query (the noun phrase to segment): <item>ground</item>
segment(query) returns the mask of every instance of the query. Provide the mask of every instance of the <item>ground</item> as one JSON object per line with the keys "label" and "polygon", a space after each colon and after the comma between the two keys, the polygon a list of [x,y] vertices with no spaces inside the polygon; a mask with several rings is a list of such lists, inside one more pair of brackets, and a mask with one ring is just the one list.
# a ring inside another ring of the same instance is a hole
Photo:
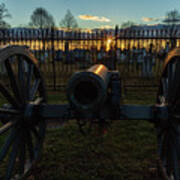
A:
{"label": "ground", "polygon": [[[156,161],[157,163],[157,151],[156,132],[153,124],[149,122],[141,120],[142,121],[135,120],[131,121],[125,120],[114,122],[104,135],[99,135],[96,127],[89,135],[84,136],[80,133],[77,125],[74,120],[72,120],[57,128],[48,128],[45,140],[42,157],[31,173],[31,175],[27,180],[45,180],[43,179],[52,180],[94,180],[157,180]],[[144,90],[135,92],[131,91],[126,92],[126,95],[123,95],[124,103],[135,104],[155,104],[156,91],[142,91]],[[66,102],[66,97],[64,92],[49,92],[49,103],[59,103]]]}
{"label": "ground", "polygon": [[[33,171],[30,179],[35,179],[40,180],[45,179],[52,180],[67,179],[80,180],[78,179],[86,180],[90,179],[97,180],[111,179],[118,180],[152,180],[158,179],[156,170],[157,154],[156,133],[153,124],[145,121],[137,121],[139,120],[129,121],[126,120],[122,121],[114,122],[111,127],[105,135],[99,136],[95,130],[88,136],[84,137],[78,130],[76,123],[72,120],[63,126],[56,129],[48,129],[44,146],[43,156],[41,160]],[[137,104],[150,104],[155,102],[155,93],[128,92],[124,98],[124,103]],[[50,99],[59,103],[58,96],[64,97],[60,94],[56,93],[50,95]]]}

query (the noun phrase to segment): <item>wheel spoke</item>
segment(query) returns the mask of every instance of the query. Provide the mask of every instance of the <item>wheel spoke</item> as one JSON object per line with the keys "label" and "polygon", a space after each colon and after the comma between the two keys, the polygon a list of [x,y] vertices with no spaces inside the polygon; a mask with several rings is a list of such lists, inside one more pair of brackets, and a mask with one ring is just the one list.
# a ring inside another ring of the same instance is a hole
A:
{"label": "wheel spoke", "polygon": [[167,165],[165,164],[167,163],[165,157],[167,157],[167,153],[168,139],[166,135],[164,137],[163,136],[161,140],[160,153],[160,159],[162,160],[163,164],[163,165]]}
{"label": "wheel spoke", "polygon": [[6,178],[4,179],[9,180],[10,180],[10,179],[12,175],[13,170],[15,163],[18,151],[19,140],[17,136],[16,139],[13,145],[12,151],[10,155],[9,163],[8,164],[8,168],[6,174]]}
{"label": "wheel spoke", "polygon": [[36,128],[34,126],[32,129],[32,132],[36,138],[36,139],[40,140],[38,139],[42,139],[41,138]]}
{"label": "wheel spoke", "polygon": [[22,57],[20,56],[19,55],[18,64],[18,80],[20,85],[21,91],[21,97],[23,101],[24,104],[25,102],[26,97],[25,82],[25,74],[24,69],[23,65],[24,67],[23,63],[24,61]]}
{"label": "wheel spoke", "polygon": [[41,155],[38,153],[42,153],[40,152],[43,147],[42,148],[43,144],[43,141],[45,136],[46,126],[45,122],[41,121],[43,122],[40,122],[39,127],[39,131],[38,132],[39,136],[39,140],[37,141],[36,150],[36,157]]}
{"label": "wheel spoke", "polygon": [[172,89],[173,81],[172,83],[173,79],[173,75],[172,72],[173,74],[172,67],[172,63],[169,63],[167,69],[168,75],[167,73],[168,78],[167,76],[168,90],[168,99],[171,97],[169,97],[171,94]]}
{"label": "wheel spoke", "polygon": [[20,114],[20,112],[16,110],[12,109],[8,109],[0,108],[0,114],[14,115],[16,115]]}
{"label": "wheel spoke", "polygon": [[7,123],[0,128],[0,135],[1,135],[6,132],[15,125],[16,122],[15,121],[11,121]]}
{"label": "wheel spoke", "polygon": [[0,83],[0,91],[2,94],[7,100],[12,106],[13,104],[13,107],[17,109],[20,105],[19,104],[11,95],[7,89]]}
{"label": "wheel spoke", "polygon": [[180,178],[180,172],[179,165],[179,161],[177,161],[177,160],[174,156],[174,161],[173,159],[174,165],[173,163],[174,167],[174,175],[175,179],[173,180],[179,180]]}
{"label": "wheel spoke", "polygon": [[32,137],[29,131],[27,130],[26,134],[27,146],[30,158],[31,163],[34,159],[34,149],[32,139]]}
{"label": "wheel spoke", "polygon": [[22,81],[24,84],[24,72],[23,65],[23,61],[20,57],[20,59],[18,59],[18,79],[22,85]]}
{"label": "wheel spoke", "polygon": [[25,140],[22,136],[21,141],[22,139],[20,146],[21,150],[20,148],[19,159],[19,169],[20,175],[23,175],[25,170],[25,159],[26,153],[25,148],[26,148],[24,140]]}
{"label": "wheel spoke", "polygon": [[33,84],[30,94],[30,99],[28,100],[32,101],[34,98],[38,90],[41,80],[40,79],[36,79]]}
{"label": "wheel spoke", "polygon": [[173,127],[171,131],[171,135],[172,139],[171,137],[171,143],[174,149],[176,149],[177,153],[177,156],[180,161],[180,137],[178,133],[177,134],[177,129],[176,128],[178,127]]}
{"label": "wheel spoke", "polygon": [[166,139],[167,142],[166,153],[164,157],[166,160],[166,165],[165,163],[166,167],[167,174],[169,177],[172,173],[173,165],[172,152],[172,148],[170,140],[171,140],[170,136],[169,135],[167,141]]}
{"label": "wheel spoke", "polygon": [[39,128],[39,133],[41,137],[41,139],[43,139],[45,135],[46,128],[46,124],[43,120],[41,123],[40,121]]}
{"label": "wheel spoke", "polygon": [[163,94],[164,96],[167,101],[168,91],[168,83],[166,78],[162,78]]}
{"label": "wheel spoke", "polygon": [[5,62],[6,68],[10,81],[11,87],[13,91],[14,95],[18,101],[19,100],[21,103],[22,101],[22,99],[20,94],[19,87],[18,87],[14,72],[13,71],[11,66],[9,60],[6,60]]}
{"label": "wheel spoke", "polygon": [[35,127],[33,128],[32,129],[32,133],[34,134],[36,141],[35,139],[36,143],[34,151],[35,153],[35,157],[38,157],[39,154],[38,154],[42,147],[43,139],[44,136],[42,136],[42,132],[40,131],[42,131],[40,128],[39,132]]}
{"label": "wheel spoke", "polygon": [[[179,79],[180,73],[180,62],[178,61],[176,65],[176,68],[174,77],[174,81],[172,91],[172,95],[173,99],[172,97],[173,101],[177,101],[177,99],[176,98],[180,96],[177,95],[179,94],[180,82],[180,77]],[[175,98],[173,97],[177,97]]]}
{"label": "wheel spoke", "polygon": [[159,129],[160,133],[159,131],[157,135],[158,145],[158,153],[160,158],[162,159],[162,155],[161,154],[163,151],[162,152],[163,148],[164,136],[162,136],[161,132]]}
{"label": "wheel spoke", "polygon": [[30,95],[31,83],[33,75],[33,66],[35,65],[31,64],[27,64],[29,65],[27,77],[27,95],[28,95],[27,99],[29,100],[30,99]]}
{"label": "wheel spoke", "polygon": [[36,105],[40,104],[43,100],[43,98],[41,97],[37,97],[39,98],[35,98],[37,99],[31,102],[31,103],[35,105]]}
{"label": "wheel spoke", "polygon": [[38,135],[40,134],[36,135],[34,136],[36,136],[34,142],[34,157],[36,161],[38,157],[41,149],[42,147],[42,138]]}
{"label": "wheel spoke", "polygon": [[172,156],[172,162],[173,170],[175,178],[175,180],[179,180],[180,178],[180,159],[179,154],[180,152],[178,151],[179,149],[177,146],[176,137],[173,138],[172,136],[171,146]]}
{"label": "wheel spoke", "polygon": [[7,138],[5,143],[2,147],[0,153],[0,162],[3,160],[7,153],[9,149],[15,138],[16,134],[16,133],[15,129],[13,129]]}

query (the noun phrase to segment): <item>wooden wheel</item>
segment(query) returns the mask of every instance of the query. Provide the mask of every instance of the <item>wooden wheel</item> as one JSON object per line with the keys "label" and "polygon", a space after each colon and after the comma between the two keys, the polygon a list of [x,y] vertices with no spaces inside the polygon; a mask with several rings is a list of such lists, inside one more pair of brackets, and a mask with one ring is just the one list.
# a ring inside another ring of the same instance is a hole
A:
{"label": "wooden wheel", "polygon": [[169,114],[168,120],[159,120],[156,125],[157,130],[158,148],[158,152],[160,159],[159,164],[161,175],[163,179],[172,180],[179,180],[180,178],[180,49],[174,49],[169,55],[165,61],[165,63],[163,73],[161,78],[160,83],[159,91],[157,97],[157,103],[160,105],[167,105]]}
{"label": "wooden wheel", "polygon": [[11,46],[0,49],[0,66],[1,70],[0,75],[0,173],[0,179],[20,179],[25,177],[29,173],[33,166],[39,158],[41,152],[44,139],[45,133],[46,128],[45,121],[39,118],[32,113],[33,104],[40,104],[46,102],[46,98],[44,84],[41,75],[37,66],[37,61],[27,48],[18,46]]}

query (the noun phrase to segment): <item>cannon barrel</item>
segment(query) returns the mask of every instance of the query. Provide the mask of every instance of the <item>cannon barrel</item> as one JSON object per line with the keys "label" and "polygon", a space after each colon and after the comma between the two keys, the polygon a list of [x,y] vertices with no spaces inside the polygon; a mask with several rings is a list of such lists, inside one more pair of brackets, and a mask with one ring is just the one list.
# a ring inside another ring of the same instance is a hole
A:
{"label": "cannon barrel", "polygon": [[93,112],[98,111],[98,109],[102,106],[105,101],[107,97],[107,91],[109,80],[109,72],[107,67],[101,64],[99,64],[91,67],[85,71],[81,72],[77,72],[73,75],[69,81],[67,88],[67,96],[70,103],[77,111],[82,112]]}

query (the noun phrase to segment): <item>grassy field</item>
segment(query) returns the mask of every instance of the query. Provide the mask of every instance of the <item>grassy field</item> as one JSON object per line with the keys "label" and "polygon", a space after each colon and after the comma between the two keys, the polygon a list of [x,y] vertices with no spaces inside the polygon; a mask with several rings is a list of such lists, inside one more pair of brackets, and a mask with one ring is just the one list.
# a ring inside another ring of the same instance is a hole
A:
{"label": "grassy field", "polygon": [[[109,179],[122,180],[145,180],[156,179],[156,173],[151,172],[149,169],[156,166],[156,162],[157,158],[156,153],[157,149],[155,131],[153,125],[148,122],[135,120],[136,121],[129,121],[119,121],[113,123],[107,134],[100,136],[94,130],[89,136],[85,137],[79,132],[76,123],[72,121],[57,129],[48,129],[44,146],[44,150],[42,159],[32,173],[33,174],[30,179],[42,180],[40,179],[57,180],[62,179],[73,180],[79,179],[86,180],[90,179],[99,180]],[[128,93],[124,99],[124,103],[137,104],[150,104],[155,102],[155,94],[149,95],[149,93],[142,95],[142,93]],[[55,98],[58,103],[58,96],[63,96],[59,94],[50,94],[51,103]],[[63,101],[65,101],[64,97]]]}
{"label": "grassy field", "polygon": [[[99,135],[95,129],[89,136],[83,136],[78,130],[76,123],[72,120],[67,123],[63,126],[56,129],[48,129],[47,131],[42,158],[33,171],[31,176],[27,180],[45,180],[43,179],[52,180],[126,180],[153,180],[158,179],[155,172],[150,171],[151,168],[156,167],[156,163],[157,157],[156,153],[157,149],[155,131],[153,125],[148,122],[135,120],[133,121],[122,121],[114,122],[108,132],[102,136]],[[124,103],[135,104],[153,104],[155,101],[155,94],[146,93],[142,92],[128,92],[124,98]],[[53,93],[49,93],[49,103],[55,103],[66,102],[66,99],[63,93]]]}

